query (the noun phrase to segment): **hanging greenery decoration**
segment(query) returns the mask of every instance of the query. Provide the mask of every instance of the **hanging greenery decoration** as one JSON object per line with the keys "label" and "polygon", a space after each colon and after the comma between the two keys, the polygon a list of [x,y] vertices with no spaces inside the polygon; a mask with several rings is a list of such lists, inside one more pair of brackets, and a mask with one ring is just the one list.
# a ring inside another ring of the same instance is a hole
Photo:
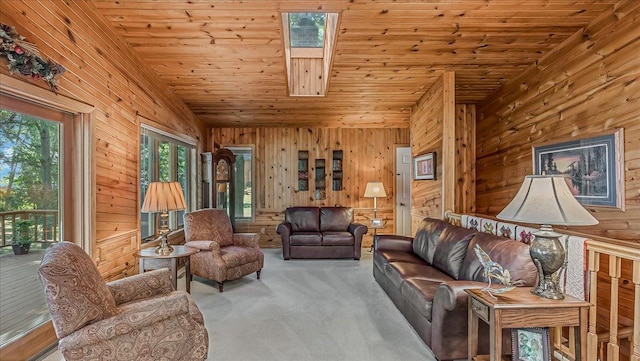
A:
{"label": "hanging greenery decoration", "polygon": [[26,38],[20,35],[16,32],[14,27],[0,23],[0,37],[2,41],[0,48],[0,54],[8,60],[8,68],[11,74],[19,73],[26,76],[30,76],[35,79],[41,79],[45,81],[53,92],[56,92],[57,86],[56,75],[61,74],[66,71],[64,67],[54,62],[43,59],[39,53],[35,45],[24,40]]}

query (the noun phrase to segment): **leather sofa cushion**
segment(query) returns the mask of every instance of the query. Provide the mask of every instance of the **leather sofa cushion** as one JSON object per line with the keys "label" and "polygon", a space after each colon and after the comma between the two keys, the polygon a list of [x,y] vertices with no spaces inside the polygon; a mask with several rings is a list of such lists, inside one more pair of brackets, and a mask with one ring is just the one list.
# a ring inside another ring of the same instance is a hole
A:
{"label": "leather sofa cushion", "polygon": [[298,232],[290,235],[290,245],[295,246],[311,246],[315,245],[320,246],[322,243],[322,234],[318,232]]}
{"label": "leather sofa cushion", "polygon": [[[491,259],[509,270],[513,281],[518,280],[524,280],[527,286],[532,286],[536,283],[537,277],[537,271],[535,266],[531,259],[529,252],[529,246],[520,242],[486,233],[477,233],[470,242],[467,252],[460,271],[460,279],[472,280],[482,282],[488,282],[488,279],[483,276],[483,268],[475,253],[474,248],[477,243],[488,255]],[[492,282],[499,282],[493,278]]]}
{"label": "leather sofa cushion", "polygon": [[401,285],[401,292],[406,301],[410,303],[417,311],[429,321],[432,321],[432,307],[435,294],[441,282],[422,279],[408,279]]}
{"label": "leather sofa cushion", "polygon": [[433,265],[456,279],[460,279],[459,277],[460,269],[464,260],[467,250],[469,244],[476,231],[459,227],[452,225],[447,225],[441,233],[433,258]]}
{"label": "leather sofa cushion", "polygon": [[322,233],[322,245],[327,246],[353,246],[355,241],[354,240],[354,236],[350,233],[345,231],[341,232],[330,231],[326,231]]}
{"label": "leather sofa cushion", "polygon": [[431,266],[424,264],[419,264],[403,262],[391,262],[385,270],[385,274],[392,284],[398,289],[400,289],[402,282],[409,279],[421,279],[434,281],[439,283],[454,280],[450,276]]}
{"label": "leather sofa cushion", "polygon": [[441,220],[429,218],[425,218],[417,231],[413,241],[413,252],[418,255],[428,263],[432,265],[434,255],[438,241],[442,231],[449,223]]}
{"label": "leather sofa cushion", "polygon": [[347,231],[351,222],[353,221],[353,209],[345,207],[331,207],[327,208],[320,208],[320,232],[333,231]]}
{"label": "leather sofa cushion", "polygon": [[285,214],[285,220],[291,224],[292,232],[320,232],[320,227],[319,218],[320,211],[318,207],[291,207],[286,209]]}
{"label": "leather sofa cushion", "polygon": [[379,250],[375,253],[383,258],[388,262],[404,262],[411,263],[427,265],[426,261],[412,253],[402,251],[390,250]]}

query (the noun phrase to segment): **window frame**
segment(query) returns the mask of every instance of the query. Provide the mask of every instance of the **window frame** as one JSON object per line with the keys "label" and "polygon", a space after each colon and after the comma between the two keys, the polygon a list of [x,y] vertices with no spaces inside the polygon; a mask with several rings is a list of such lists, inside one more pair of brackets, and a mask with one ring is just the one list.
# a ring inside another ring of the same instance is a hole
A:
{"label": "window frame", "polygon": [[[183,211],[169,211],[168,225],[172,232],[182,230],[185,224],[179,220],[182,214],[195,209],[194,189],[196,182],[195,168],[196,154],[196,140],[183,135],[179,135],[160,129],[145,122],[140,122],[139,173],[139,208],[141,208],[146,193],[142,189],[142,183],[143,159],[141,154],[143,145],[143,135],[151,136],[151,152],[148,160],[149,172],[149,182],[160,181],[179,181],[177,165],[179,147],[183,147],[187,158],[185,163],[186,167],[184,171],[186,178],[185,182],[187,186],[182,190],[187,204],[187,209]],[[139,211],[140,241],[142,245],[157,240],[159,225],[159,213],[144,213]],[[169,143],[169,160],[168,179],[160,180],[160,171],[159,164],[160,158],[159,149],[161,143]],[[145,233],[143,221],[146,216],[149,221],[146,226],[148,228]]]}

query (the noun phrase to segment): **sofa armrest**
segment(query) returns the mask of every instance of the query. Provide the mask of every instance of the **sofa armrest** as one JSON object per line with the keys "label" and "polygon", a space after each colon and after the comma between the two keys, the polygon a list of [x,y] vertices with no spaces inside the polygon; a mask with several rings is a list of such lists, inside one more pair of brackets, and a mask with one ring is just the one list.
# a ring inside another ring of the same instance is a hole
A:
{"label": "sofa armrest", "polygon": [[260,236],[256,233],[233,233],[233,243],[240,246],[247,247],[255,248],[259,248],[259,242]]}
{"label": "sofa armrest", "polygon": [[160,294],[167,294],[173,291],[171,276],[169,269],[161,269],[135,275],[107,283],[109,289],[113,295],[116,305],[118,305],[140,299],[148,298]]}
{"label": "sofa armrest", "polygon": [[281,235],[283,254],[283,258],[286,260],[290,259],[290,236],[292,232],[292,227],[290,222],[285,221],[281,223],[276,227],[276,232]]}
{"label": "sofa armrest", "polygon": [[363,235],[367,233],[368,229],[366,225],[360,223],[354,222],[353,222],[349,224],[348,231],[352,234],[357,238],[362,238]]}
{"label": "sofa armrest", "polygon": [[413,252],[413,238],[404,236],[396,235],[377,235],[376,242],[376,250],[395,250],[409,252]]}
{"label": "sofa armrest", "polygon": [[88,325],[76,331],[60,340],[60,345],[61,349],[77,349],[92,344],[107,342],[116,337],[133,332],[156,327],[156,323],[185,314],[188,316],[190,306],[188,293],[181,291],[175,291],[164,295],[154,297],[119,307],[117,315]]}
{"label": "sofa armrest", "polygon": [[468,306],[468,294],[464,291],[467,289],[479,289],[487,286],[487,283],[474,281],[460,280],[456,281],[451,281],[443,282],[438,288],[434,297],[434,308],[437,301],[439,309],[441,307],[443,310],[450,311],[463,308],[466,310]]}

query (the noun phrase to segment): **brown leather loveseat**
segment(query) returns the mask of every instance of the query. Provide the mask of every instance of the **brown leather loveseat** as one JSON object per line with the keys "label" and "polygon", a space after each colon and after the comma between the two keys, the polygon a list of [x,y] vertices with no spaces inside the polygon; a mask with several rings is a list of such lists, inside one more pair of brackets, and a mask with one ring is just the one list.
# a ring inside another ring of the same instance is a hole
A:
{"label": "brown leather loveseat", "polygon": [[368,230],[365,225],[354,222],[353,209],[346,207],[290,207],[285,210],[285,221],[279,224],[276,230],[282,237],[283,258],[287,260],[291,258],[351,258],[359,260],[361,256],[361,247],[362,237]]}
{"label": "brown leather loveseat", "polygon": [[[441,220],[425,218],[414,238],[391,235],[378,235],[375,248],[373,274],[376,280],[423,340],[439,360],[467,359],[468,345],[468,296],[464,290],[470,288],[484,288],[488,280],[483,277],[483,268],[473,250],[476,243],[488,254],[491,259],[510,271],[513,280],[523,279],[525,286],[533,286],[537,279],[536,269],[529,255],[529,245],[509,239],[456,226]],[[481,321],[478,341],[480,354],[489,352],[488,327]]]}

